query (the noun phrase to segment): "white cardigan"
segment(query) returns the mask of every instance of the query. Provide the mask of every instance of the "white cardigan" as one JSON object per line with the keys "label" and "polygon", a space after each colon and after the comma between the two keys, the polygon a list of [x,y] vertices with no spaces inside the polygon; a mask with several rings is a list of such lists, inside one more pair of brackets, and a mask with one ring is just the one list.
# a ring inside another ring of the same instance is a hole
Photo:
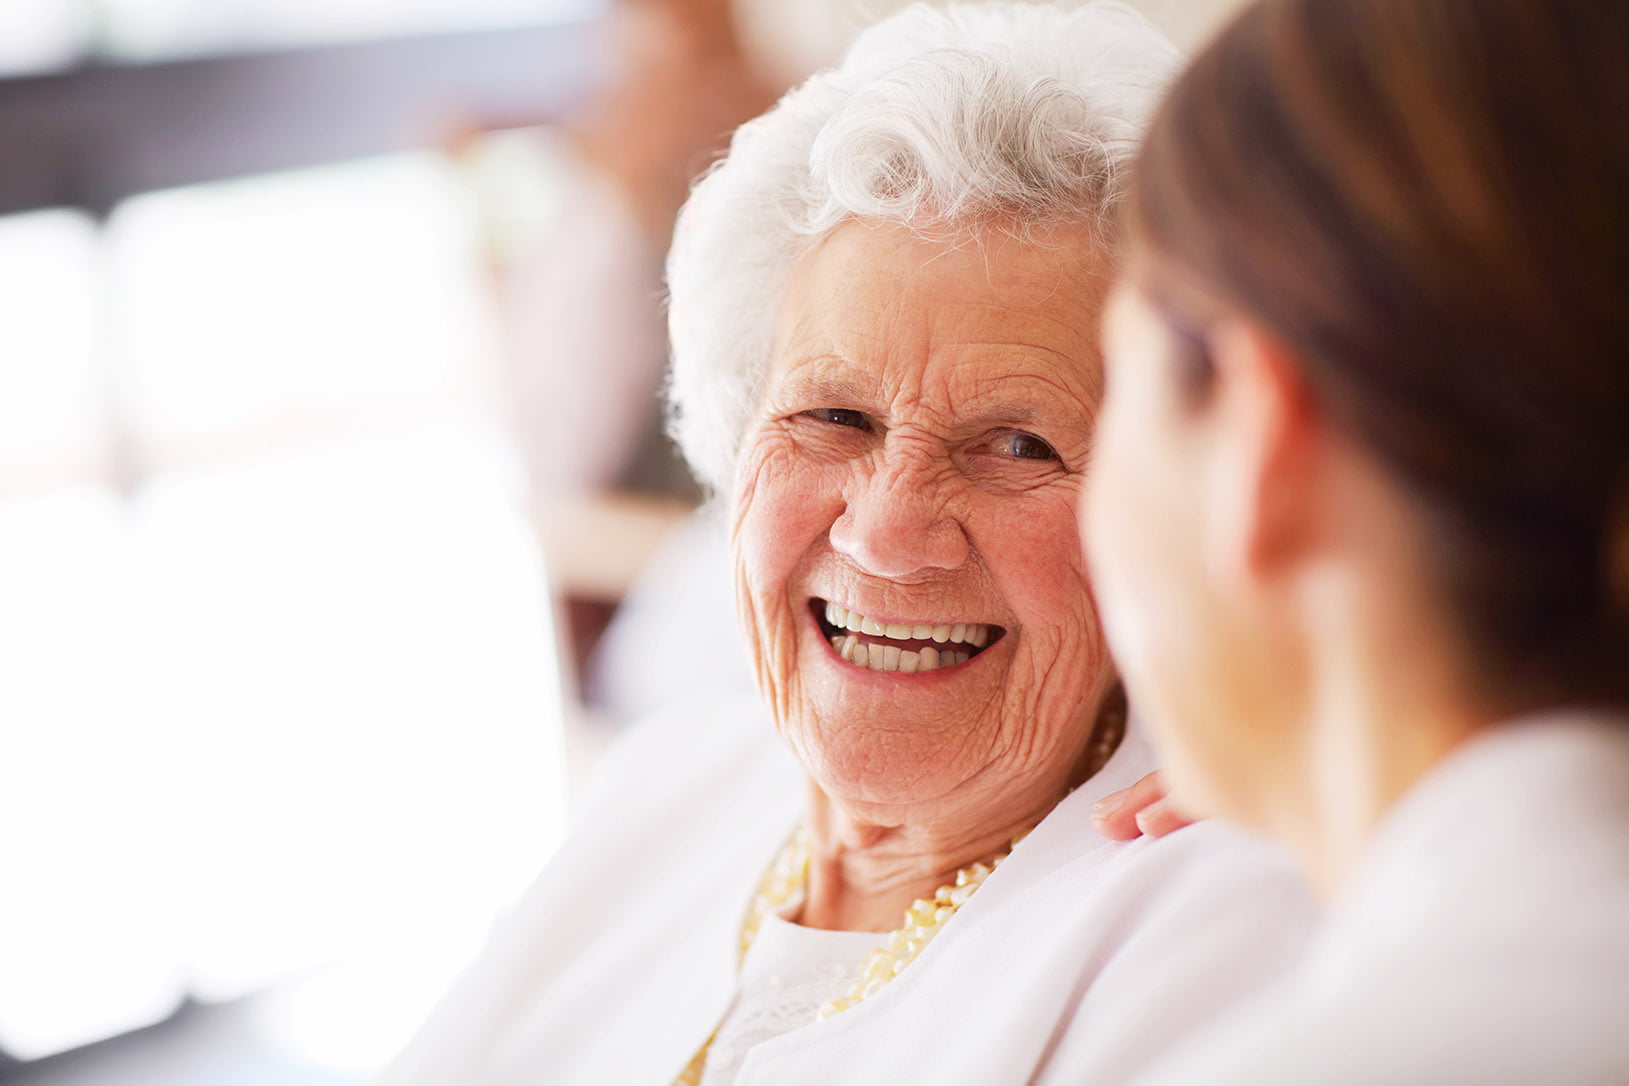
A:
{"label": "white cardigan", "polygon": [[[1160,841],[1107,843],[1089,825],[1092,804],[1151,769],[1151,755],[1135,726],[1107,766],[1048,815],[901,976],[858,1007],[753,1047],[742,1066],[738,1084],[987,1083],[1050,1081],[1044,1068],[1055,1047],[1068,1054],[1069,1082],[1119,1082],[1192,1030],[1264,987],[1298,955],[1313,918],[1311,899],[1280,853],[1214,824],[1192,827]],[[646,725],[614,750],[567,841],[426,1027],[381,1079],[392,1086],[494,1086],[525,1083],[668,1085],[713,1031],[735,997],[739,925],[763,870],[800,818],[805,778],[757,706],[736,713],[682,714]]]}
{"label": "white cardigan", "polygon": [[1506,724],[1469,743],[1407,793],[1386,820],[1332,909],[1303,967],[1259,1003],[1227,1021],[1142,1081],[1172,1084],[1436,1084],[1629,1083],[1629,720],[1569,715]]}

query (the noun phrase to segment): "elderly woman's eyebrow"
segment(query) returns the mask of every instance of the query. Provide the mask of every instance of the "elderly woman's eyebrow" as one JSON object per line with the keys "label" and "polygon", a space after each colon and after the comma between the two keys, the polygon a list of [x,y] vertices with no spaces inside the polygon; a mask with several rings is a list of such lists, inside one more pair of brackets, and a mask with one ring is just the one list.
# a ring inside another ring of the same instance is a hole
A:
{"label": "elderly woman's eyebrow", "polygon": [[[853,406],[860,403],[868,403],[879,397],[879,389],[872,385],[863,387],[858,383],[830,371],[794,376],[785,382],[777,398],[783,400],[809,401],[822,406]],[[837,363],[838,359],[810,360],[816,362]]]}
{"label": "elderly woman's eyebrow", "polygon": [[[784,382],[774,395],[777,406],[792,408],[823,406],[886,410],[884,391],[873,382],[857,382],[844,374],[828,371],[793,376]],[[957,406],[958,420],[965,428],[986,428],[999,426],[1020,427],[1046,422],[1066,421],[1071,412],[1062,405],[1039,404],[1024,400],[996,400],[979,403],[976,395],[961,400]],[[834,368],[842,363],[836,359],[828,359]]]}
{"label": "elderly woman's eyebrow", "polygon": [[1054,413],[1032,404],[1013,402],[999,402],[986,405],[979,405],[966,412],[966,421],[975,425],[1027,426],[1043,420]]}

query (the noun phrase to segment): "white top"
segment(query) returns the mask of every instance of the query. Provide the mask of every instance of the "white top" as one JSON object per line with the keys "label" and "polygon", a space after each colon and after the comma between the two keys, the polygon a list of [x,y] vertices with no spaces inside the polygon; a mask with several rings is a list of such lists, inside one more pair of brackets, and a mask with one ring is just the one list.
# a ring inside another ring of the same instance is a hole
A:
{"label": "white top", "polygon": [[1160,1083],[1564,1083],[1629,1083],[1629,720],[1557,715],[1504,725],[1469,743],[1405,795],[1385,822],[1325,922],[1303,968],[1255,1005],[1196,1042],[1145,1080]]}
{"label": "white top", "polygon": [[738,995],[710,1047],[701,1086],[723,1086],[733,1083],[746,1054],[753,1046],[816,1021],[819,1007],[829,999],[847,994],[857,980],[859,962],[888,938],[887,933],[832,931],[803,927],[773,914],[766,916],[742,964]]}
{"label": "white top", "polygon": [[[1182,1037],[1261,988],[1298,955],[1314,911],[1302,884],[1280,853],[1214,824],[1191,827],[1159,841],[1107,842],[1090,825],[1094,801],[1135,781],[1152,767],[1152,756],[1135,725],[1107,766],[1033,830],[904,972],[870,999],[842,1013],[751,1046],[734,1081],[742,1086],[925,1081],[943,1084],[1051,1081],[1041,1070],[1062,1040],[1070,1055],[1068,1082],[1119,1082]],[[431,1086],[565,1083],[668,1086],[722,1021],[739,994],[737,935],[763,870],[800,819],[806,780],[756,703],[733,711],[677,712],[642,727],[612,752],[565,844],[407,1052],[383,1076],[384,1083]]]}

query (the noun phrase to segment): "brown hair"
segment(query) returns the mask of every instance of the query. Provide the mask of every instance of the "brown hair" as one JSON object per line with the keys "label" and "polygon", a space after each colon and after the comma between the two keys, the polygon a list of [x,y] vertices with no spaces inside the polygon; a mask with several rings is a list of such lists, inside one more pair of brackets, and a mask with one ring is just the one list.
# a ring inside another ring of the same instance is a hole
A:
{"label": "brown hair", "polygon": [[1128,212],[1136,272],[1177,328],[1200,329],[1222,312],[1243,313],[1290,347],[1325,413],[1370,449],[1427,515],[1429,556],[1489,695],[1511,710],[1561,702],[1629,703],[1629,222],[1629,6],[1610,0],[1266,0],[1247,11],[1197,58],[1155,117],[1139,165]]}

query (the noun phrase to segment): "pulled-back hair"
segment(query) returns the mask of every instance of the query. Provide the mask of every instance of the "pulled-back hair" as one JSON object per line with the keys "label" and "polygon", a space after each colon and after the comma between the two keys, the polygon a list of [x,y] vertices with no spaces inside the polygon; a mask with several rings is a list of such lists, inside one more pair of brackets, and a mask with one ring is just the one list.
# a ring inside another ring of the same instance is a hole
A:
{"label": "pulled-back hair", "polygon": [[[1243,313],[1292,349],[1324,411],[1372,452],[1425,514],[1430,565],[1491,694],[1513,709],[1565,702],[1629,703],[1629,144],[1629,5],[1598,0],[1268,0],[1240,16],[1195,62],[1160,109],[1139,163],[1128,215],[1140,278],[1176,328],[1199,329],[1222,312]],[[1189,359],[1201,387],[1206,373],[1202,352]]]}
{"label": "pulled-back hair", "polygon": [[792,267],[806,249],[849,219],[902,224],[928,232],[978,226],[1022,230],[1041,221],[1070,220],[1097,226],[1104,245],[1112,245],[1118,207],[1145,122],[1181,56],[1142,16],[1119,3],[1094,3],[1073,10],[1014,2],[908,9],[862,33],[839,67],[816,75],[736,133],[727,155],[696,185],[679,218],[668,265],[672,362],[669,386],[670,429],[699,479],[715,491],[728,489],[739,443],[761,398],[778,312]]}

